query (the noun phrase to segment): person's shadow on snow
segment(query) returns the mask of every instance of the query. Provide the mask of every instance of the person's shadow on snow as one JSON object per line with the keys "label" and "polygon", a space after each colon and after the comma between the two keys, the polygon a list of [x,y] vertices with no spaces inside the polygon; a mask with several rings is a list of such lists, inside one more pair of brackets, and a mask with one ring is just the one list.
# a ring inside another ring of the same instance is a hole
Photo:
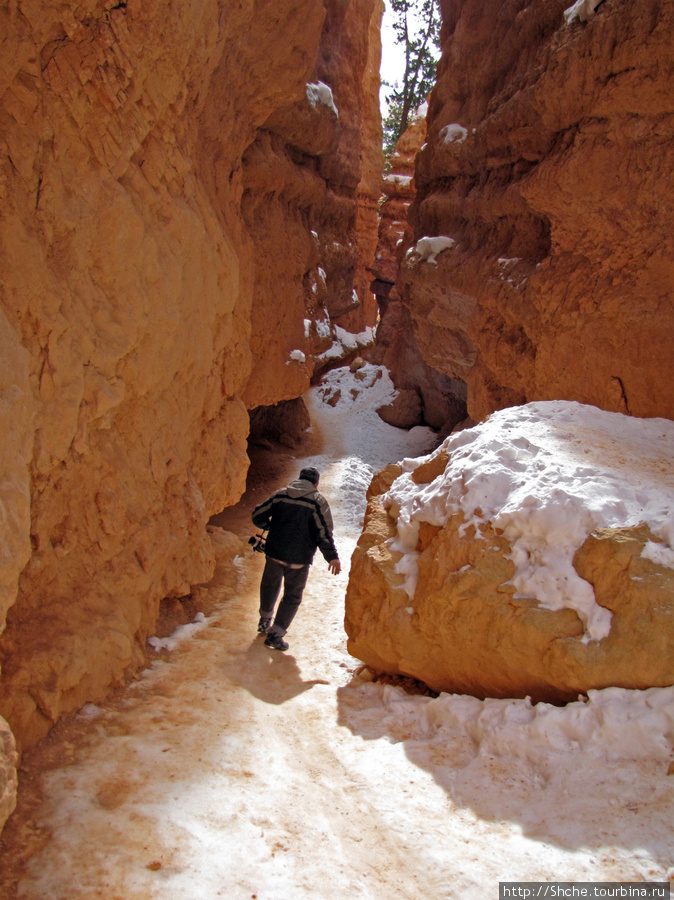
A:
{"label": "person's shadow on snow", "polygon": [[246,651],[231,657],[224,666],[231,681],[239,685],[264,702],[279,705],[303,693],[318,684],[329,684],[326,680],[319,679],[304,681],[301,676],[301,672],[295,658],[287,652],[279,652],[264,646],[264,636],[260,634],[259,639],[255,639]]}

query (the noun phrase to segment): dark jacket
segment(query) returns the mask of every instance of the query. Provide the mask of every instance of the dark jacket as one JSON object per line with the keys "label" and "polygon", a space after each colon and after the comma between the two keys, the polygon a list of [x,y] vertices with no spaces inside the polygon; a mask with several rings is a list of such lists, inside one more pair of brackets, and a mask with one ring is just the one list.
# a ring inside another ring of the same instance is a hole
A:
{"label": "dark jacket", "polygon": [[311,481],[299,479],[274,494],[254,509],[252,519],[256,527],[269,531],[266,541],[265,555],[287,564],[306,565],[311,563],[317,547],[328,562],[339,558],[333,539],[333,521],[328,503]]}

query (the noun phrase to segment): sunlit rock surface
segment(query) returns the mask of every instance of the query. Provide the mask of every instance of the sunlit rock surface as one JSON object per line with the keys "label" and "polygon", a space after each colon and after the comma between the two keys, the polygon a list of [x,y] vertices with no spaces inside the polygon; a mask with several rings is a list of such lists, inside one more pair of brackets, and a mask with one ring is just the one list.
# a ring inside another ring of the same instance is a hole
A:
{"label": "sunlit rock surface", "polygon": [[411,214],[415,237],[448,236],[457,244],[437,257],[435,265],[411,256],[401,270],[418,343],[426,361],[440,372],[468,382],[468,413],[477,421],[494,409],[535,399],[568,398],[639,416],[674,416],[674,374],[672,296],[674,285],[671,173],[674,163],[674,71],[670,62],[674,30],[674,6],[655,0],[609,0],[585,20],[565,14],[566,0],[537,3],[443,0],[443,53],[429,107],[427,144],[416,166],[417,201]]}
{"label": "sunlit rock surface", "polygon": [[[237,501],[245,486],[248,408],[300,395],[307,385],[314,351],[331,345],[331,320],[353,306],[354,276],[361,262],[357,226],[360,185],[372,178],[360,158],[360,135],[377,128],[362,122],[376,78],[379,46],[374,40],[380,1],[288,0],[238,5],[216,0],[172,4],[86,0],[79,4],[26,1],[0,10],[0,270],[1,522],[0,631],[0,708],[23,748],[40,739],[62,713],[99,698],[141,660],[146,636],[152,632],[162,598],[182,596],[211,577],[216,561],[204,527],[210,516]],[[306,87],[331,80],[340,115],[335,113]]]}
{"label": "sunlit rock surface", "polygon": [[452,436],[429,457],[390,466],[372,479],[364,530],[352,559],[345,618],[349,652],[377,670],[419,678],[435,690],[495,697],[525,697],[549,701],[569,700],[592,688],[665,686],[674,683],[674,557],[670,507],[674,499],[671,459],[674,452],[674,424],[662,419],[638,420],[585,406],[556,402],[530,405],[497,413],[483,424]]}

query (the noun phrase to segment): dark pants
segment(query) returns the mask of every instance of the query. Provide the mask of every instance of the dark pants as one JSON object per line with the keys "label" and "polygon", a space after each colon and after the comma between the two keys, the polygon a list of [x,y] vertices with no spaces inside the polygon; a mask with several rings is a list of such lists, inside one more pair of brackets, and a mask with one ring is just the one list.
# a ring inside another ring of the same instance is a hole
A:
{"label": "dark pants", "polygon": [[271,631],[282,636],[285,635],[302,601],[302,596],[309,574],[310,564],[298,569],[280,563],[267,557],[260,587],[260,617],[273,618],[275,605],[279,595],[282,581],[284,588],[283,595],[277,611]]}

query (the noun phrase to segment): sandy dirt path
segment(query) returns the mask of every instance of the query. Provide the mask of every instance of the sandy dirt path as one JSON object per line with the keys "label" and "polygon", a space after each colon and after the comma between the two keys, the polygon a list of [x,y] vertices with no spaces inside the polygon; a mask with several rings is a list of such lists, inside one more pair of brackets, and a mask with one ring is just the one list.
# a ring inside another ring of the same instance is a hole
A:
{"label": "sandy dirt path", "polygon": [[[263,558],[249,550],[242,565],[239,586],[222,585],[223,601],[191,638],[170,652],[162,651],[137,681],[97,708],[89,708],[61,727],[25,763],[21,805],[0,851],[0,895],[5,900],[156,900],[244,900],[333,900],[440,900],[444,898],[497,898],[499,880],[610,880],[661,877],[649,836],[657,823],[660,836],[670,828],[674,789],[637,800],[652,804],[651,817],[640,821],[630,806],[611,815],[601,796],[610,788],[598,786],[596,808],[575,801],[572,781],[553,785],[544,804],[545,779],[537,783],[520,763],[488,759],[471,802],[459,802],[460,764],[468,746],[414,741],[414,700],[386,687],[383,703],[374,703],[370,686],[354,676],[360,664],[347,654],[342,615],[350,556],[361,529],[341,507],[340,495],[351,464],[337,435],[323,455],[321,489],[332,502],[343,572],[333,578],[320,556],[314,564],[302,606],[288,636],[290,650],[284,654],[267,650],[257,634],[257,589]],[[252,532],[248,518],[251,506],[294,474],[302,461],[291,459],[268,479],[257,480],[253,491],[222,521],[245,539]],[[617,796],[630,791],[630,773],[616,768],[595,775],[609,780]],[[541,796],[537,822],[526,820]]]}
{"label": "sandy dirt path", "polygon": [[[429,859],[410,863],[409,823],[424,803],[420,774],[411,770],[401,750],[387,744],[390,766],[383,769],[381,753],[371,757],[368,743],[341,724],[337,689],[351,681],[359,662],[346,654],[342,609],[350,554],[357,534],[340,534],[339,546],[346,564],[340,577],[331,576],[322,558],[315,563],[302,607],[288,637],[292,648],[284,654],[267,650],[257,633],[257,588],[263,560],[260,554],[247,553],[236,598],[225,601],[193,638],[155,662],[136,682],[105,705],[87,710],[57,734],[33,763],[45,767],[42,803],[31,814],[24,808],[24,840],[32,851],[22,868],[17,840],[4,853],[3,896],[54,900],[98,897],[114,900],[149,898],[433,897],[437,894],[437,876],[428,871],[436,838],[430,842]],[[264,492],[263,486],[223,519],[248,534],[248,511]],[[320,487],[329,497],[333,487],[327,470]],[[399,788],[400,764],[405,770],[405,786]]]}

